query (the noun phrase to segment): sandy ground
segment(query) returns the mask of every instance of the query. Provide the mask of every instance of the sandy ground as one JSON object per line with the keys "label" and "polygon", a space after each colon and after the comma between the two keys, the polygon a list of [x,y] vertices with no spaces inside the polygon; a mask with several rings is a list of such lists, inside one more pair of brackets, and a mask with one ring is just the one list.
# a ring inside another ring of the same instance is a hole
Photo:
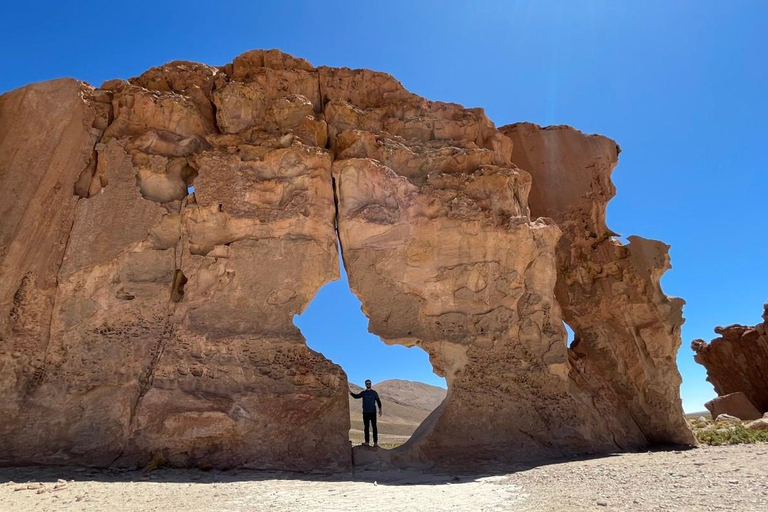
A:
{"label": "sandy ground", "polygon": [[[378,436],[379,440],[379,444],[381,447],[391,449],[399,446],[405,443],[410,437],[410,435],[396,435],[379,433]],[[352,445],[360,445],[364,440],[364,431],[352,429],[349,432],[349,437]],[[370,440],[371,444],[373,441],[371,436]]]}
{"label": "sandy ground", "polygon": [[557,511],[608,510],[768,511],[768,444],[700,448],[694,450],[628,454],[531,466],[486,467],[482,474],[440,474],[411,471],[386,472],[358,469],[353,473],[338,475],[302,475],[248,471],[157,470],[149,474],[67,468],[18,468],[0,469],[0,511],[72,510],[183,511],[220,510],[236,511],[257,510],[283,511],[294,510],[464,510]]}

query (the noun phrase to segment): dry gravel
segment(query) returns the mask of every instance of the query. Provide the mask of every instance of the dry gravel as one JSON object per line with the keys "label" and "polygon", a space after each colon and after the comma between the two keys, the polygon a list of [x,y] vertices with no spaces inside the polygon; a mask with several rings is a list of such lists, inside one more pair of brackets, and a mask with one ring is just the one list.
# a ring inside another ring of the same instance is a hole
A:
{"label": "dry gravel", "polygon": [[146,475],[140,473],[62,468],[22,468],[0,469],[0,510],[125,510],[129,511],[270,510],[493,510],[558,511],[609,510],[768,511],[768,444],[700,448],[695,450],[626,454],[590,459],[567,461],[531,467],[485,468],[484,474],[469,475],[424,473],[413,471],[388,472],[359,470],[345,475],[302,475],[248,471],[159,470]]}

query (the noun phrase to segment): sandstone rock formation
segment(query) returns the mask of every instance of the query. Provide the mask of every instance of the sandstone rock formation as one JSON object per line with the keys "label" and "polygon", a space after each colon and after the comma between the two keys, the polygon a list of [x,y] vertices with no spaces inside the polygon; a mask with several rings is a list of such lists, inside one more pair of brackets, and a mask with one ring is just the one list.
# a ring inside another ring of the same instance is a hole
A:
{"label": "sandstone rock formation", "polygon": [[601,136],[584,134],[565,125],[542,128],[529,123],[518,123],[500,129],[514,141],[513,162],[532,174],[533,186],[530,197],[531,216],[550,216],[564,232],[557,246],[557,283],[555,295],[563,311],[563,319],[575,333],[569,352],[572,379],[593,397],[595,406],[612,426],[617,441],[629,433],[627,442],[645,439],[657,443],[692,443],[693,439],[680,412],[679,389],[681,378],[674,359],[681,343],[682,299],[667,297],[660,288],[661,275],[671,267],[667,244],[630,235],[626,246],[614,238],[615,234],[606,226],[606,206],[616,191],[609,177],[617,163],[620,147],[613,141]]}
{"label": "sandstone rock formation", "polygon": [[[32,85],[0,96],[0,397],[0,464],[64,463],[131,466],[161,453],[173,464],[333,470],[349,466],[347,380],[341,368],[309,349],[292,321],[325,282],[338,278],[337,239],[352,286],[370,320],[370,330],[389,343],[421,346],[450,385],[444,402],[391,458],[396,465],[427,464],[497,458],[519,460],[578,453],[623,450],[664,443],[693,444],[693,436],[683,420],[676,367],[682,300],[666,298],[658,283],[669,262],[665,244],[634,237],[626,247],[613,240],[605,222],[605,207],[614,190],[609,178],[619,152],[614,142],[568,129],[513,125],[498,131],[481,110],[419,98],[383,72],[314,66],[277,51],[256,50],[220,67],[174,61],[128,81],[112,80],[97,89],[70,79]],[[577,334],[568,348],[563,317]]]}
{"label": "sandstone rock formation", "polygon": [[742,392],[751,403],[762,413],[768,412],[768,353],[768,302],[764,306],[763,322],[753,326],[735,325],[724,327],[717,326],[714,331],[721,336],[708,343],[700,339],[693,340],[691,347],[695,354],[694,360],[706,368],[709,381],[714,387],[719,396]]}
{"label": "sandstone rock formation", "polygon": [[[305,469],[349,466],[346,378],[341,368],[308,349],[292,321],[324,283],[339,277],[330,152],[278,129],[262,116],[251,121],[212,92],[241,87],[261,91],[259,108],[277,109],[291,103],[294,92],[279,85],[300,71],[256,66],[239,57],[229,73],[198,64],[172,63],[128,82],[113,81],[96,90],[70,80],[34,86],[3,96],[2,127],[19,138],[2,137],[3,189],[15,224],[3,218],[2,358],[3,376],[0,462],[7,464],[72,462],[101,465],[139,465],[161,452],[175,465],[255,466]],[[97,125],[99,111],[92,103],[104,99],[109,122]],[[235,81],[244,70],[253,73],[253,81]],[[308,113],[298,123],[316,123]],[[240,119],[239,132],[230,128]],[[194,179],[195,194],[187,194]]]}

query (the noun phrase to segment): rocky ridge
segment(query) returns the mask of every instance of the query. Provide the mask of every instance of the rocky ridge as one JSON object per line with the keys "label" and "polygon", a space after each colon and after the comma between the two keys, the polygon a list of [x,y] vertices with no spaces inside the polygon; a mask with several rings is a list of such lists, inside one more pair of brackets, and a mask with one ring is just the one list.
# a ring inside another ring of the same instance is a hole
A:
{"label": "rocky ridge", "polygon": [[[663,443],[695,443],[683,419],[674,357],[678,348],[682,300],[666,298],[658,283],[669,262],[665,244],[634,238],[624,247],[605,226],[605,206],[614,192],[609,176],[619,156],[615,142],[562,127],[543,129],[526,123],[497,130],[482,110],[426,100],[408,92],[391,76],[373,71],[320,67],[280,52],[254,50],[221,67],[175,61],[128,80],[110,80],[97,89],[71,79],[35,84],[0,96],[0,270],[0,464],[141,465],[161,452],[173,465],[335,470],[349,466],[347,383],[341,368],[309,349],[292,321],[325,282],[338,278],[337,239],[352,286],[370,320],[369,329],[387,342],[421,346],[448,383],[447,399],[391,458],[396,465],[420,465],[494,458],[522,460],[576,453],[623,450]],[[563,317],[573,327],[578,339],[567,348]]]}

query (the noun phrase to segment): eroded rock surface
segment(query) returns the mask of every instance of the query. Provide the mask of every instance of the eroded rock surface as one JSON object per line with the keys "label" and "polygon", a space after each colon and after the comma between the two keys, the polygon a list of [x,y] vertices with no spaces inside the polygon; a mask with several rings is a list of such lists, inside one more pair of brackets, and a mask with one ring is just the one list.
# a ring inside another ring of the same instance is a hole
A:
{"label": "eroded rock surface", "polygon": [[606,224],[606,204],[616,194],[610,176],[617,163],[620,149],[615,142],[605,137],[585,134],[566,126],[542,127],[529,123],[517,123],[500,129],[514,141],[513,162],[531,173],[533,182],[530,198],[531,216],[550,216],[564,233],[557,245],[557,282],[555,293],[563,312],[563,319],[575,333],[569,350],[570,376],[589,394],[621,444],[637,445],[644,442],[693,444],[693,435],[685,425],[679,394],[681,379],[674,360],[681,343],[680,333],[684,300],[665,296],[660,287],[661,275],[671,267],[666,244],[630,235],[627,246],[618,241]]}
{"label": "eroded rock surface", "polygon": [[757,409],[742,392],[737,392],[717,397],[705,403],[705,406],[710,413],[712,418],[717,418],[721,415],[730,415],[743,420],[754,420],[762,418],[762,414]]}
{"label": "eroded rock surface", "polygon": [[745,326],[736,324],[724,327],[717,327],[713,330],[720,336],[709,343],[699,339],[693,341],[691,347],[695,354],[694,360],[705,367],[707,371],[707,379],[714,387],[720,397],[741,391],[751,403],[762,413],[768,412],[768,353],[768,302],[764,306],[763,322],[752,326]]}
{"label": "eroded rock surface", "polygon": [[[325,283],[338,277],[337,235],[352,286],[370,320],[370,330],[388,342],[422,347],[449,384],[448,396],[405,446],[390,455],[390,463],[402,465],[498,458],[515,460],[636,448],[656,443],[694,443],[682,416],[675,363],[683,301],[664,296],[658,281],[669,265],[665,244],[636,238],[626,247],[613,240],[605,224],[605,207],[614,191],[609,178],[618,153],[614,142],[568,130],[516,125],[498,131],[481,110],[419,98],[383,72],[318,67],[280,52],[256,50],[222,67],[175,61],[127,81],[112,80],[95,89],[69,79],[34,85],[0,96],[0,269],[0,409],[0,464],[59,463],[132,466],[161,454],[173,465],[242,466],[305,470],[346,468],[351,462],[346,376],[341,368],[309,349],[292,321]],[[568,348],[563,316],[578,336]]]}
{"label": "eroded rock surface", "polygon": [[[527,198],[531,185],[530,175],[511,164],[511,141],[496,131],[481,111],[425,101],[385,83],[387,93],[365,102],[350,96],[328,116],[331,144],[337,153],[334,169],[339,207],[339,230],[344,259],[353,291],[359,296],[370,319],[370,330],[389,342],[424,347],[438,373],[446,377],[449,389],[447,399],[397,455],[405,463],[444,459],[463,460],[500,457],[531,458],[560,455],[568,451],[620,449],[590,399],[568,378],[569,365],[561,314],[553,293],[556,278],[555,247],[561,231],[549,221],[529,219]],[[335,112],[354,112],[354,116],[343,117]],[[409,109],[398,108],[407,98]]]}
{"label": "eroded rock surface", "polygon": [[[349,462],[346,378],[341,368],[309,349],[292,321],[324,283],[339,277],[330,153],[321,142],[292,133],[317,120],[300,108],[298,117],[279,114],[280,126],[263,116],[246,118],[238,105],[220,101],[217,93],[238,87],[262,92],[250,107],[263,111],[308,102],[292,79],[297,70],[260,65],[243,57],[235,60],[236,74],[193,63],[174,62],[129,81],[110,81],[97,91],[72,81],[29,87],[2,97],[2,128],[36,144],[28,148],[15,138],[5,137],[0,155],[13,158],[2,179],[43,184],[53,191],[31,189],[35,209],[17,221],[26,204],[5,200],[11,211],[3,220],[3,273],[3,417],[0,462],[7,464],[72,462],[101,465],[137,465],[161,454],[174,465],[250,466],[301,469],[347,467]],[[109,100],[108,126],[90,127],[99,112],[90,105],[89,95]],[[40,87],[54,88],[63,99],[49,93],[43,106],[28,102]],[[3,192],[12,194],[15,182],[3,182]],[[39,254],[39,262],[23,251]],[[318,89],[316,72],[310,78]]]}
{"label": "eroded rock surface", "polygon": [[94,146],[108,121],[109,103],[100,103],[97,109],[94,89],[69,78],[31,85],[0,96],[0,371],[0,457],[5,463],[23,460],[16,457],[23,443],[37,444],[42,430],[29,434],[23,432],[31,426],[24,416],[24,410],[34,407],[30,399],[43,377],[51,329],[50,325],[59,287],[59,271],[73,225],[78,198],[73,192],[82,177],[89,185],[95,164]]}

